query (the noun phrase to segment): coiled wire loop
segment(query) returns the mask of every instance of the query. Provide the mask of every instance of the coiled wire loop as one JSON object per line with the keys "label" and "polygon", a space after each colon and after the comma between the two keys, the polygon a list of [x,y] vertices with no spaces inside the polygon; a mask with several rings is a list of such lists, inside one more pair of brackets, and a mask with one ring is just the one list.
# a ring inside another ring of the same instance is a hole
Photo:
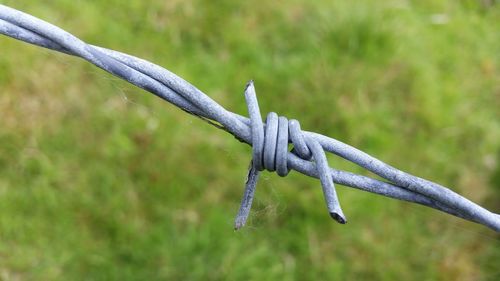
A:
{"label": "coiled wire loop", "polygon": [[263,124],[253,82],[254,81],[250,81],[245,88],[245,97],[250,118],[251,123],[252,157],[247,178],[246,185],[240,208],[235,220],[235,230],[244,226],[249,215],[260,171],[267,170],[271,172],[276,171],[279,176],[283,177],[287,175],[290,171],[287,164],[288,146],[290,142],[294,147],[292,152],[299,157],[305,160],[314,162],[321,182],[324,196],[329,214],[334,219],[340,223],[344,224],[347,222],[339,203],[333,180],[330,174],[330,170],[324,150],[317,140],[304,135],[297,120],[289,120],[285,117],[279,116],[274,112],[270,112],[267,116],[265,125]]}

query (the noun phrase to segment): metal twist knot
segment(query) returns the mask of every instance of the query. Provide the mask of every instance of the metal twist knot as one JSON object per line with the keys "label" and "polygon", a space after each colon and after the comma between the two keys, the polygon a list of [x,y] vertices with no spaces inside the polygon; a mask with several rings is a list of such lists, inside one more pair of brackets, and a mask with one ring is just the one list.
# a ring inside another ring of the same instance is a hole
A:
{"label": "metal twist knot", "polygon": [[304,135],[297,120],[289,120],[285,117],[279,116],[274,112],[270,112],[267,116],[265,125],[263,124],[253,82],[254,81],[250,81],[245,88],[245,97],[250,118],[251,135],[252,145],[252,160],[249,168],[244,195],[241,204],[240,208],[235,220],[235,230],[244,226],[248,217],[255,192],[256,184],[258,180],[259,172],[265,170],[272,172],[276,171],[279,176],[283,177],[287,175],[290,170],[287,163],[288,159],[288,147],[290,142],[293,146],[292,153],[306,161],[310,161],[314,163],[322,185],[324,197],[326,202],[327,208],[331,217],[340,223],[344,224],[347,222],[340,205],[336,192],[333,180],[330,174],[330,170],[324,150],[317,140]]}

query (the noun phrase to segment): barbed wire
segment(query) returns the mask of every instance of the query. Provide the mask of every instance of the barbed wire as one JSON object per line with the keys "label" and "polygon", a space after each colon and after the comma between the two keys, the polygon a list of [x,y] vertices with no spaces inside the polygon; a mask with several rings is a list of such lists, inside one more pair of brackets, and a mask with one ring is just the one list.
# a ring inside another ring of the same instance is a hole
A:
{"label": "barbed wire", "polygon": [[[420,178],[399,170],[353,147],[337,140],[317,133],[301,130],[298,120],[289,120],[274,113],[268,114],[265,125],[262,121],[253,82],[248,83],[244,91],[250,118],[245,117],[227,110],[194,86],[168,70],[145,60],[120,52],[88,44],[58,27],[30,15],[0,4],[0,33],[19,40],[56,51],[82,58],[106,71],[164,99],[188,113],[202,119],[210,124],[231,134],[237,139],[252,146],[252,156],[241,206],[235,221],[235,230],[244,225],[249,214],[259,174],[261,170],[275,171],[281,176],[286,176],[291,169],[308,176],[320,179],[328,211],[331,217],[340,223],[346,223],[347,219],[343,213],[335,189],[334,183],[351,187],[392,198],[424,205],[464,219],[484,225],[500,233],[500,215],[493,213],[447,188],[436,183]],[[330,168],[327,162],[325,152],[333,153],[370,171],[387,181],[383,181],[341,170]],[[293,146],[292,151],[288,150],[289,143]]]}

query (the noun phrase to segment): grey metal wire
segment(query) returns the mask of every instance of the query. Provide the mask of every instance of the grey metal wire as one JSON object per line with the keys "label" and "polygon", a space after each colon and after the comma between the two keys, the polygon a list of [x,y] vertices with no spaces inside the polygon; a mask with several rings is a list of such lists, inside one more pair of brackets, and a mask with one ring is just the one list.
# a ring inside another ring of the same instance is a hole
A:
{"label": "grey metal wire", "polygon": [[[335,191],[333,182],[384,196],[427,206],[467,220],[481,224],[500,232],[500,215],[493,213],[443,186],[401,171],[347,144],[320,134],[301,130],[298,121],[279,117],[273,113],[269,114],[266,124],[262,122],[253,84],[249,83],[245,89],[245,95],[250,119],[227,110],[195,87],[173,73],[155,64],[121,52],[87,44],[71,34],[57,27],[30,15],[0,4],[0,33],[25,42],[85,59],[108,72],[160,97],[185,111],[206,121],[215,126],[228,132],[253,148],[252,159],[241,207],[235,222],[235,229],[243,226],[249,213],[260,170],[277,171],[278,175],[285,176],[290,169],[320,179],[328,210],[331,216],[340,223],[346,222]],[[330,168],[326,161],[325,150],[352,162],[378,175],[388,182],[382,181],[340,170]],[[289,143],[293,144],[293,151],[288,151]]]}

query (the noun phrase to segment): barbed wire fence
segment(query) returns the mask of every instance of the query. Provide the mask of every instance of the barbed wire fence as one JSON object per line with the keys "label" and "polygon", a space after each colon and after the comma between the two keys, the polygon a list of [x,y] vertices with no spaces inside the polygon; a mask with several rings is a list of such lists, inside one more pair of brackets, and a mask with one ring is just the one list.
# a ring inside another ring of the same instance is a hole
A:
{"label": "barbed wire fence", "polygon": [[[447,188],[436,183],[420,178],[399,170],[355,148],[337,140],[317,133],[301,130],[299,122],[282,117],[273,112],[268,114],[265,123],[262,121],[253,81],[248,82],[244,92],[250,119],[227,110],[191,84],[168,70],[145,60],[120,52],[88,44],[58,27],[30,15],[0,4],[0,33],[19,40],[56,51],[79,57],[110,73],[162,98],[190,114],[202,119],[210,124],[231,134],[237,139],[252,146],[252,156],[240,209],[235,220],[235,230],[243,227],[249,215],[260,171],[267,170],[284,177],[292,170],[320,179],[328,213],[336,221],[343,224],[347,222],[335,189],[335,183],[392,198],[419,204],[483,225],[500,233],[500,215],[493,213]],[[379,180],[345,171],[329,168],[325,152],[333,153],[370,171],[386,180]],[[289,151],[290,143],[294,149]]]}

